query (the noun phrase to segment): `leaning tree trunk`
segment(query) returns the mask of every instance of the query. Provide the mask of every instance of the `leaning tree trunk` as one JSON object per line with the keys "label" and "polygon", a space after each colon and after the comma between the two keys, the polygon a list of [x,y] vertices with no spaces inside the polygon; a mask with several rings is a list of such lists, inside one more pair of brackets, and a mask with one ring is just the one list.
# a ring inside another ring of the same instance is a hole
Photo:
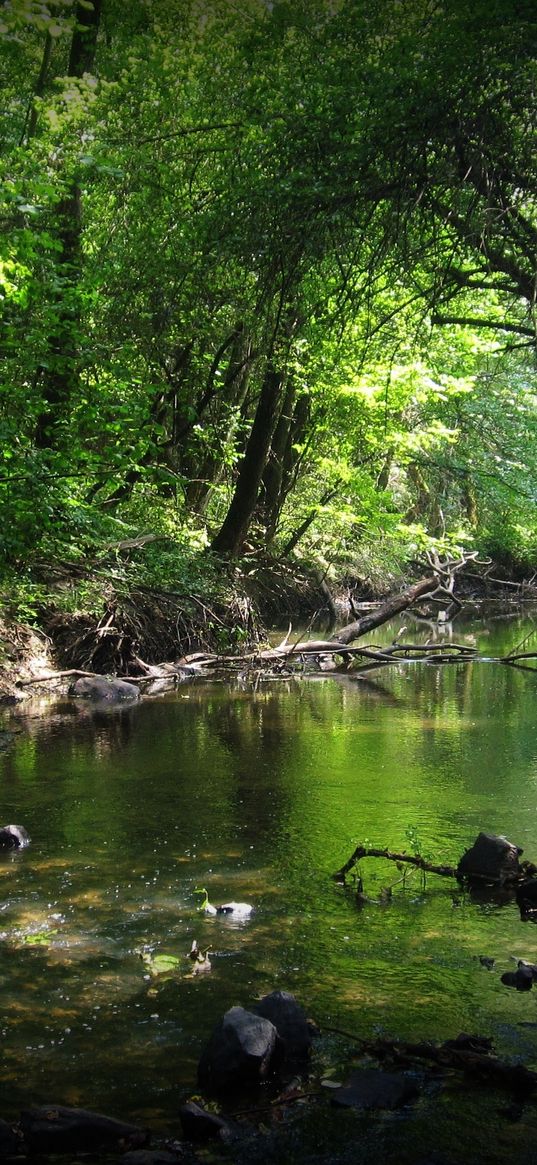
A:
{"label": "leaning tree trunk", "polygon": [[263,474],[261,484],[261,508],[263,512],[267,543],[270,544],[273,540],[280,511],[283,470],[283,461],[291,427],[296,388],[294,381],[290,377],[284,396],[278,420],[273,435],[266,465]]}
{"label": "leaning tree trunk", "polygon": [[346,645],[386,622],[391,618],[410,607],[418,598],[436,591],[439,585],[439,578],[435,574],[420,581],[404,591],[392,596],[376,610],[344,627],[333,637],[334,641]]}
{"label": "leaning tree trunk", "polygon": [[224,462],[223,449],[228,448],[233,442],[238,425],[238,416],[247,396],[252,366],[255,356],[251,337],[242,326],[236,333],[221,391],[223,407],[228,410],[227,424],[224,418],[224,435],[221,448],[206,455],[201,463],[194,465],[185,493],[186,504],[199,514],[203,514],[208,504],[213,487],[221,482],[224,474]]}
{"label": "leaning tree trunk", "polygon": [[277,420],[284,375],[270,366],[266,370],[254,419],[239,472],[234,494],[222,526],[211,544],[211,550],[218,554],[234,557],[239,555],[245,540],[257,505],[262,477],[267,461],[274,428]]}
{"label": "leaning tree trunk", "polygon": [[274,539],[282,511],[288,495],[293,488],[303,452],[298,450],[303,441],[310,410],[309,394],[303,393],[296,400],[296,386],[291,384],[286,394],[273,438],[269,457],[262,482],[263,496],[262,503],[267,541],[269,545]]}

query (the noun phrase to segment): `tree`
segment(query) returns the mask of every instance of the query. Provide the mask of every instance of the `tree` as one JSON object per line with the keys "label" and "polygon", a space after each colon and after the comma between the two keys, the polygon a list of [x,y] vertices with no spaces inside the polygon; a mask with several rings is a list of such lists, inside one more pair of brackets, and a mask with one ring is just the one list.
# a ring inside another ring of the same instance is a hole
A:
{"label": "tree", "polygon": [[119,522],[163,531],[179,541],[188,536],[226,556],[239,557],[246,543],[268,546],[272,554],[311,553],[325,568],[392,547],[394,555],[415,554],[427,541],[471,537],[499,546],[501,524],[510,508],[510,550],[532,547],[528,514],[534,487],[535,400],[530,381],[534,345],[535,163],[528,129],[535,112],[533,72],[537,34],[531,6],[523,2],[432,5],[426,0],[279,2],[234,6],[173,0],[163,8],[136,1],[127,8],[115,0],[36,8],[16,2],[8,8],[3,160],[9,179],[4,188],[2,425],[4,477],[0,483],[11,562],[63,545],[81,555]]}

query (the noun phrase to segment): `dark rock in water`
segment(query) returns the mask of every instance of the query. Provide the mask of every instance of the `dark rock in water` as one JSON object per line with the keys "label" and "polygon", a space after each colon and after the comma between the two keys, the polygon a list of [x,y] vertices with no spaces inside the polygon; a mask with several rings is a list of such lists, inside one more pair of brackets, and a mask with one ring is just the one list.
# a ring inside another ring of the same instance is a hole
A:
{"label": "dark rock in water", "polygon": [[279,1042],[276,1030],[272,1022],[237,1006],[228,1010],[213,1032],[208,1044],[203,1052],[198,1065],[198,1080],[201,1087],[209,1092],[220,1094],[229,1093],[241,1085],[258,1083],[268,1075]]}
{"label": "dark rock in water", "polygon": [[537,878],[529,878],[520,883],[517,887],[515,895],[516,901],[522,913],[529,913],[533,911],[537,911]]}
{"label": "dark rock in water", "polygon": [[69,687],[69,695],[93,701],[117,702],[138,700],[140,696],[139,689],[135,684],[119,679],[108,679],[104,677],[80,677]]}
{"label": "dark rock in water", "polygon": [[190,1140],[204,1140],[221,1135],[222,1131],[227,1129],[227,1124],[225,1120],[214,1113],[208,1111],[191,1101],[181,1106],[179,1112],[184,1136]]}
{"label": "dark rock in water", "polygon": [[419,1094],[419,1089],[415,1082],[409,1078],[400,1074],[384,1072],[380,1070],[368,1069],[353,1072],[345,1085],[331,1093],[331,1103],[336,1106],[364,1109],[395,1109],[415,1099]]}
{"label": "dark rock in water", "polygon": [[515,988],[520,991],[529,991],[533,985],[534,977],[531,966],[523,966],[518,968],[516,972],[505,972],[501,977],[501,981],[504,985]]}
{"label": "dark rock in water", "polygon": [[11,824],[0,828],[0,849],[6,849],[23,848],[29,845],[30,839],[24,827],[17,825]]}
{"label": "dark rock in water", "polygon": [[510,878],[516,877],[519,870],[519,857],[523,851],[504,837],[480,833],[472,847],[465,852],[459,862],[457,869],[457,876],[470,879],[475,878],[481,878],[501,883]]}
{"label": "dark rock in water", "polygon": [[143,1147],[149,1143],[149,1132],[139,1126],[128,1124],[107,1116],[82,1109],[61,1106],[45,1105],[21,1112],[20,1126],[26,1144],[31,1152],[50,1153],[70,1153],[104,1147],[123,1149]]}
{"label": "dark rock in water", "polygon": [[0,1159],[21,1155],[24,1150],[24,1146],[21,1135],[5,1121],[0,1118]]}
{"label": "dark rock in water", "polygon": [[287,1061],[298,1061],[307,1059],[310,1053],[312,1040],[311,1029],[305,1013],[292,994],[284,991],[274,991],[262,999],[252,1010],[258,1015],[270,1021],[275,1027],[283,1045],[283,1055]]}

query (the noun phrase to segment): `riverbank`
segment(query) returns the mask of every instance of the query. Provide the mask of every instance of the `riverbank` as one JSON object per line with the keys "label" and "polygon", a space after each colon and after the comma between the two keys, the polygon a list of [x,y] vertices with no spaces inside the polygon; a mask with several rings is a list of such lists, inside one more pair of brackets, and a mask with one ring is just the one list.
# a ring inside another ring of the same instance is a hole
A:
{"label": "riverbank", "polygon": [[[104,560],[72,563],[41,563],[24,577],[14,574],[4,578],[0,593],[0,699],[19,699],[23,694],[23,686],[32,680],[41,680],[52,671],[80,669],[98,674],[122,675],[139,671],[136,660],[141,657],[148,665],[178,659],[193,652],[239,652],[266,641],[268,627],[280,620],[333,620],[335,601],[319,568],[306,563],[284,564],[257,556],[240,567],[215,562],[201,554],[188,559],[156,552],[154,544],[124,547],[119,558],[116,552]],[[336,587],[338,615],[344,620],[351,609],[349,595],[360,584],[343,580]],[[373,598],[376,591],[362,583],[360,597]],[[387,577],[375,588],[379,595],[394,581]]]}
{"label": "riverbank", "polygon": [[[345,575],[329,582],[318,566],[307,563],[284,564],[260,556],[240,568],[225,566],[216,574],[213,565],[191,563],[175,587],[172,575],[164,575],[162,586],[147,580],[131,561],[120,570],[92,569],[90,564],[43,564],[28,583],[6,579],[0,597],[0,701],[20,700],[35,681],[44,685],[51,673],[78,670],[99,675],[144,675],[144,666],[175,661],[198,652],[239,654],[266,643],[270,626],[301,625],[326,633],[409,586],[431,565],[413,564],[406,577],[393,573],[371,579]],[[490,564],[485,571],[472,563],[452,577],[448,590],[439,572],[440,597],[433,602],[427,595],[417,607],[421,617],[444,621],[465,604],[493,603],[509,612],[537,598],[535,582],[501,578]]]}

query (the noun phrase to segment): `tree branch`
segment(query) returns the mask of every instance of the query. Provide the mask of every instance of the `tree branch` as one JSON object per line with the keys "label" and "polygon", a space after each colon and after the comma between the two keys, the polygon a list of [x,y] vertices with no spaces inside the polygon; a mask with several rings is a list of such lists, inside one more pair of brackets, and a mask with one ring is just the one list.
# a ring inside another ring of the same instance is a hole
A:
{"label": "tree branch", "polygon": [[494,330],[498,329],[530,337],[534,339],[536,338],[535,330],[526,327],[505,322],[486,320],[475,317],[464,317],[444,315],[435,313],[431,315],[431,323],[435,325],[456,325],[465,327],[480,328],[484,328]]}

